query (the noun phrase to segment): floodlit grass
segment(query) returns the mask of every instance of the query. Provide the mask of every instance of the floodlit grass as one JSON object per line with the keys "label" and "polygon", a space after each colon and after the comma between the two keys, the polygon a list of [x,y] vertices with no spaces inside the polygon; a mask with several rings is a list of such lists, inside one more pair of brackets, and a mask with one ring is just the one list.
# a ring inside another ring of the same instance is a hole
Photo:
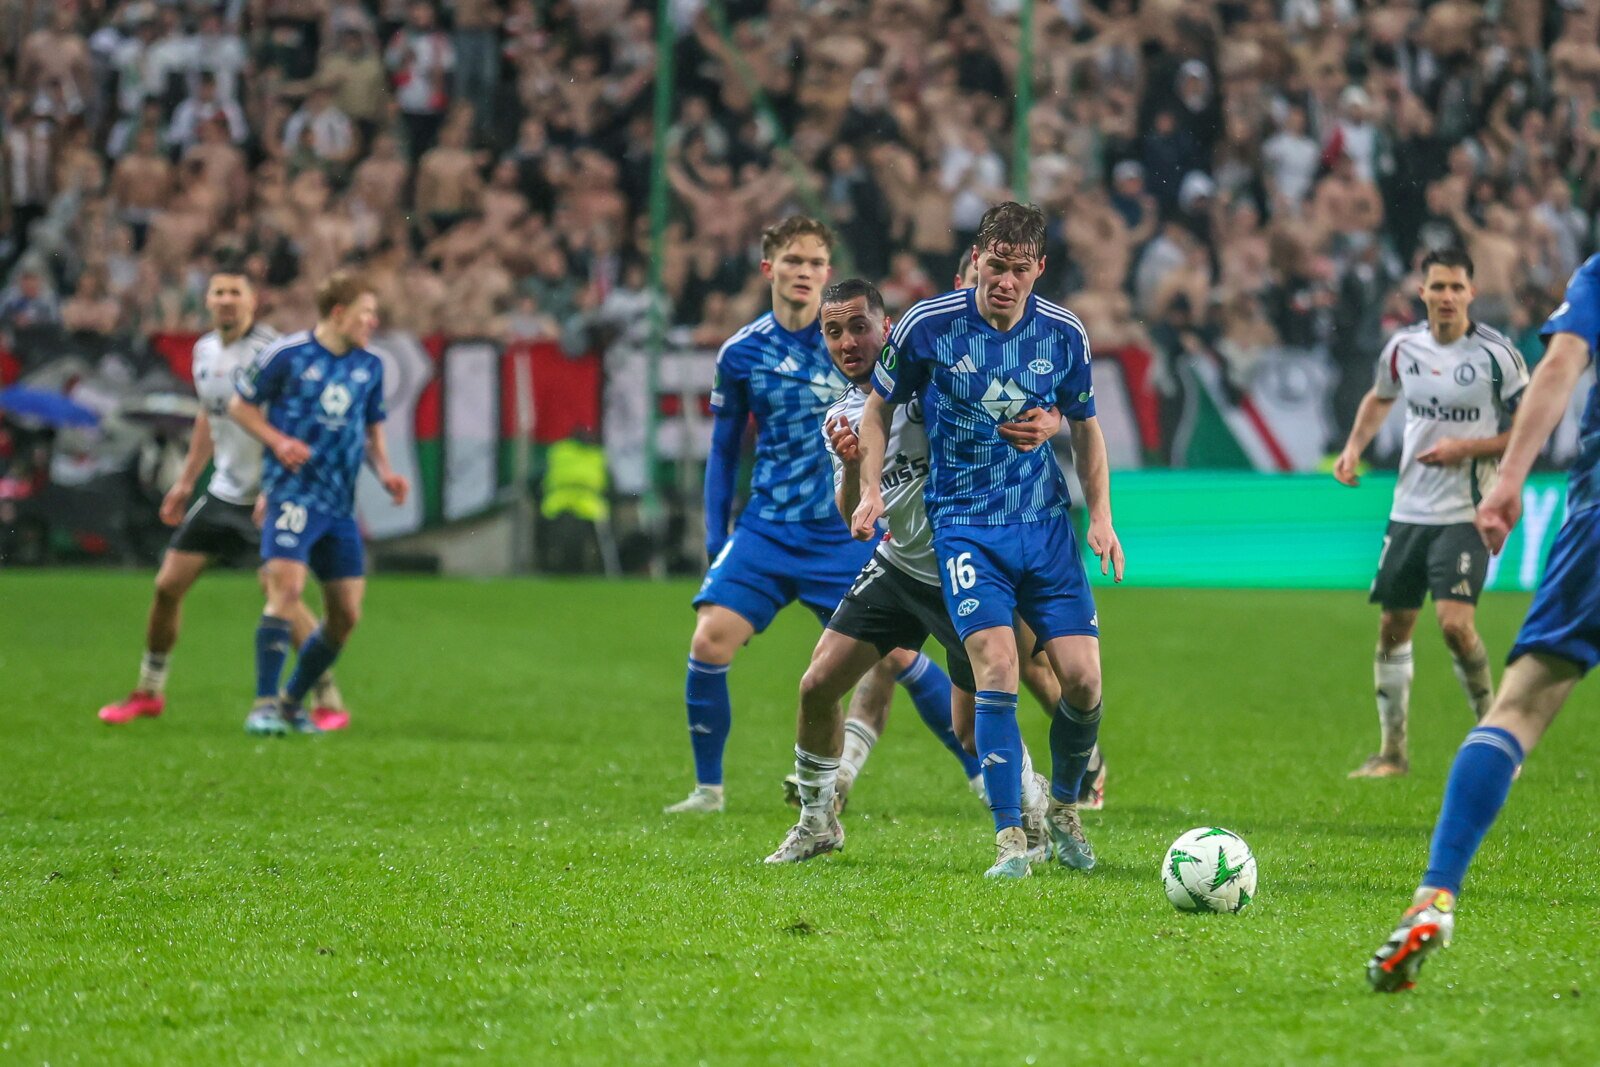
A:
{"label": "floodlit grass", "polygon": [[[719,817],[664,817],[691,783],[681,699],[691,588],[679,585],[374,580],[366,619],[338,669],[357,722],[347,735],[262,741],[243,735],[258,596],[248,576],[209,577],[194,590],[162,720],[106,729],[93,714],[134,682],[149,581],[145,575],[0,573],[0,1062],[719,1063],[1600,1063],[1600,860],[1596,860],[1597,683],[1590,681],[1529,767],[1470,879],[1454,948],[1432,963],[1417,994],[1378,998],[1362,981],[1362,963],[1397,917],[1421,868],[1447,765],[1470,720],[1432,623],[1419,630],[1410,780],[1346,782],[1376,740],[1369,667],[1377,615],[1359,594],[1104,591],[1109,809],[1087,822],[1102,863],[1091,875],[1042,868],[1031,881],[997,886],[978,877],[993,856],[988,818],[904,700],[851,800],[844,854],[783,870],[760,864],[792,821],[777,788],[791,761],[794,691],[816,631],[808,614],[791,610],[734,665],[728,813]],[[1244,834],[1261,865],[1257,901],[1240,916],[1180,916],[1164,900],[1156,868],[1168,843],[1189,827],[1210,822]],[[1492,595],[1481,612],[1491,650],[1506,649],[1526,600]],[[1024,725],[1036,754],[1047,760],[1043,716],[1024,699]]]}

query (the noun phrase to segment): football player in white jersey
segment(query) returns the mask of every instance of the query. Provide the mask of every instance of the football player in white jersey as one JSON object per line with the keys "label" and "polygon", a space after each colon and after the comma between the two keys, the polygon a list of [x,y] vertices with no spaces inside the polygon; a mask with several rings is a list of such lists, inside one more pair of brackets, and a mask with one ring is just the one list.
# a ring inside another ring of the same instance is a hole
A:
{"label": "football player in white jersey", "polygon": [[1383,607],[1374,671],[1382,746],[1349,776],[1355,778],[1395,777],[1408,773],[1407,718],[1413,671],[1412,635],[1425,596],[1431,592],[1442,633],[1473,714],[1481,720],[1493,701],[1493,682],[1485,647],[1475,628],[1475,606],[1486,579],[1489,553],[1473,524],[1476,508],[1490,487],[1509,436],[1511,417],[1530,376],[1513,342],[1470,318],[1473,264],[1465,252],[1453,249],[1430,253],[1423,261],[1421,294],[1428,322],[1397,331],[1382,351],[1375,384],[1364,398],[1333,475],[1345,485],[1358,485],[1360,457],[1400,397],[1406,406],[1403,452],[1392,508],[1369,600]]}
{"label": "football player in white jersey", "polygon": [[[182,471],[162,502],[159,515],[165,524],[177,527],[157,575],[136,689],[123,701],[100,708],[98,716],[109,725],[162,714],[169,656],[177,640],[183,598],[209,562],[219,560],[228,563],[259,562],[260,534],[256,509],[261,478],[262,446],[227,416],[227,405],[235,393],[235,380],[278,335],[269,326],[255,323],[256,295],[248,277],[232,263],[220,263],[208,281],[206,305],[213,327],[193,347],[193,377],[200,406]],[[349,716],[330,673],[318,684],[316,717],[326,730],[347,726]],[[297,648],[315,628],[316,619],[302,602],[290,623]],[[209,461],[214,471],[203,495],[190,506],[196,483]]]}
{"label": "football player in white jersey", "polygon": [[[932,635],[947,649],[957,731],[970,744],[975,685],[970,663],[944,605],[923,492],[928,470],[928,444],[918,404],[897,408],[888,441],[889,463],[882,479],[890,537],[881,542],[827,625],[801,684],[794,783],[802,815],[767,863],[799,862],[842,847],[844,833],[837,817],[836,789],[841,788],[840,762],[846,725],[839,712],[838,700],[876,664],[899,649],[916,650]],[[857,503],[859,455],[855,431],[865,406],[874,361],[884,342],[888,325],[881,295],[870,283],[853,278],[828,287],[820,308],[824,339],[835,365],[853,386],[829,411],[823,426],[833,462],[836,500],[842,515],[852,514]],[[1001,431],[1014,446],[1027,451],[1044,445],[1060,427],[1059,414],[1037,408]],[[1043,822],[1048,801],[1048,782],[1025,766],[1025,820],[1031,844],[1042,856],[1049,846]]]}

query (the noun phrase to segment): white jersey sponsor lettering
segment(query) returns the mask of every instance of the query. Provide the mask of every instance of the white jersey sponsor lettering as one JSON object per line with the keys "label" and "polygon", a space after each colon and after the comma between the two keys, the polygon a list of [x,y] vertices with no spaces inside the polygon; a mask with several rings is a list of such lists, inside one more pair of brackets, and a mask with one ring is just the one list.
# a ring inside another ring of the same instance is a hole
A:
{"label": "white jersey sponsor lettering", "polygon": [[235,379],[250,367],[258,353],[277,339],[277,332],[264,325],[258,325],[231,344],[224,344],[219,334],[213,330],[201,337],[193,347],[192,369],[197,396],[209,420],[214,447],[213,474],[206,491],[212,497],[237,505],[253,505],[260,488],[263,446],[240,427],[228,414],[228,403],[235,394]]}
{"label": "white jersey sponsor lettering", "polygon": [[[890,535],[878,548],[878,554],[906,574],[929,585],[940,585],[938,566],[923,495],[929,468],[929,445],[923,422],[921,400],[894,407],[880,486]],[[826,427],[845,417],[851,427],[858,431],[869,393],[858,387],[852,387],[827,412],[823,433],[827,441]],[[841,487],[844,474],[843,463],[828,442],[828,451],[833,463],[835,493]]]}
{"label": "white jersey sponsor lettering", "polygon": [[1425,323],[1396,332],[1385,346],[1377,368],[1376,393],[1384,399],[1403,399],[1406,411],[1401,466],[1390,517],[1394,521],[1422,525],[1446,525],[1473,521],[1476,506],[1492,484],[1499,465],[1496,458],[1471,458],[1449,466],[1424,466],[1416,457],[1446,438],[1490,438],[1505,430],[1529,378],[1527,367],[1513,344],[1499,332],[1474,323],[1462,337],[1447,345],[1440,344]]}

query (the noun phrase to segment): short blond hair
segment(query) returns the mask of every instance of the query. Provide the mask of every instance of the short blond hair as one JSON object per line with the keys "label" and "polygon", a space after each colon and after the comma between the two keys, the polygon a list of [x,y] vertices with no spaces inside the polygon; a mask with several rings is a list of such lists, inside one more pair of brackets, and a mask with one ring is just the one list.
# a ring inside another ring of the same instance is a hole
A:
{"label": "short blond hair", "polygon": [[319,317],[326,319],[339,307],[348,307],[365,294],[374,293],[373,289],[360,277],[350,272],[339,271],[328,277],[316,291],[316,304]]}

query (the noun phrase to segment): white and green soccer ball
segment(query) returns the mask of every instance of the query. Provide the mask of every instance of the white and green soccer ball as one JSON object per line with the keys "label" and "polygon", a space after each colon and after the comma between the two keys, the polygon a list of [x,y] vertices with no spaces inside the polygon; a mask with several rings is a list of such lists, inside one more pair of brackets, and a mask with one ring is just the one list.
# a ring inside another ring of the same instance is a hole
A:
{"label": "white and green soccer ball", "polygon": [[1200,827],[1189,831],[1178,838],[1169,849],[1162,865],[1161,876],[1167,897],[1180,911],[1237,913],[1250,903],[1256,893],[1257,867],[1253,854],[1244,840],[1230,831],[1217,827]]}

